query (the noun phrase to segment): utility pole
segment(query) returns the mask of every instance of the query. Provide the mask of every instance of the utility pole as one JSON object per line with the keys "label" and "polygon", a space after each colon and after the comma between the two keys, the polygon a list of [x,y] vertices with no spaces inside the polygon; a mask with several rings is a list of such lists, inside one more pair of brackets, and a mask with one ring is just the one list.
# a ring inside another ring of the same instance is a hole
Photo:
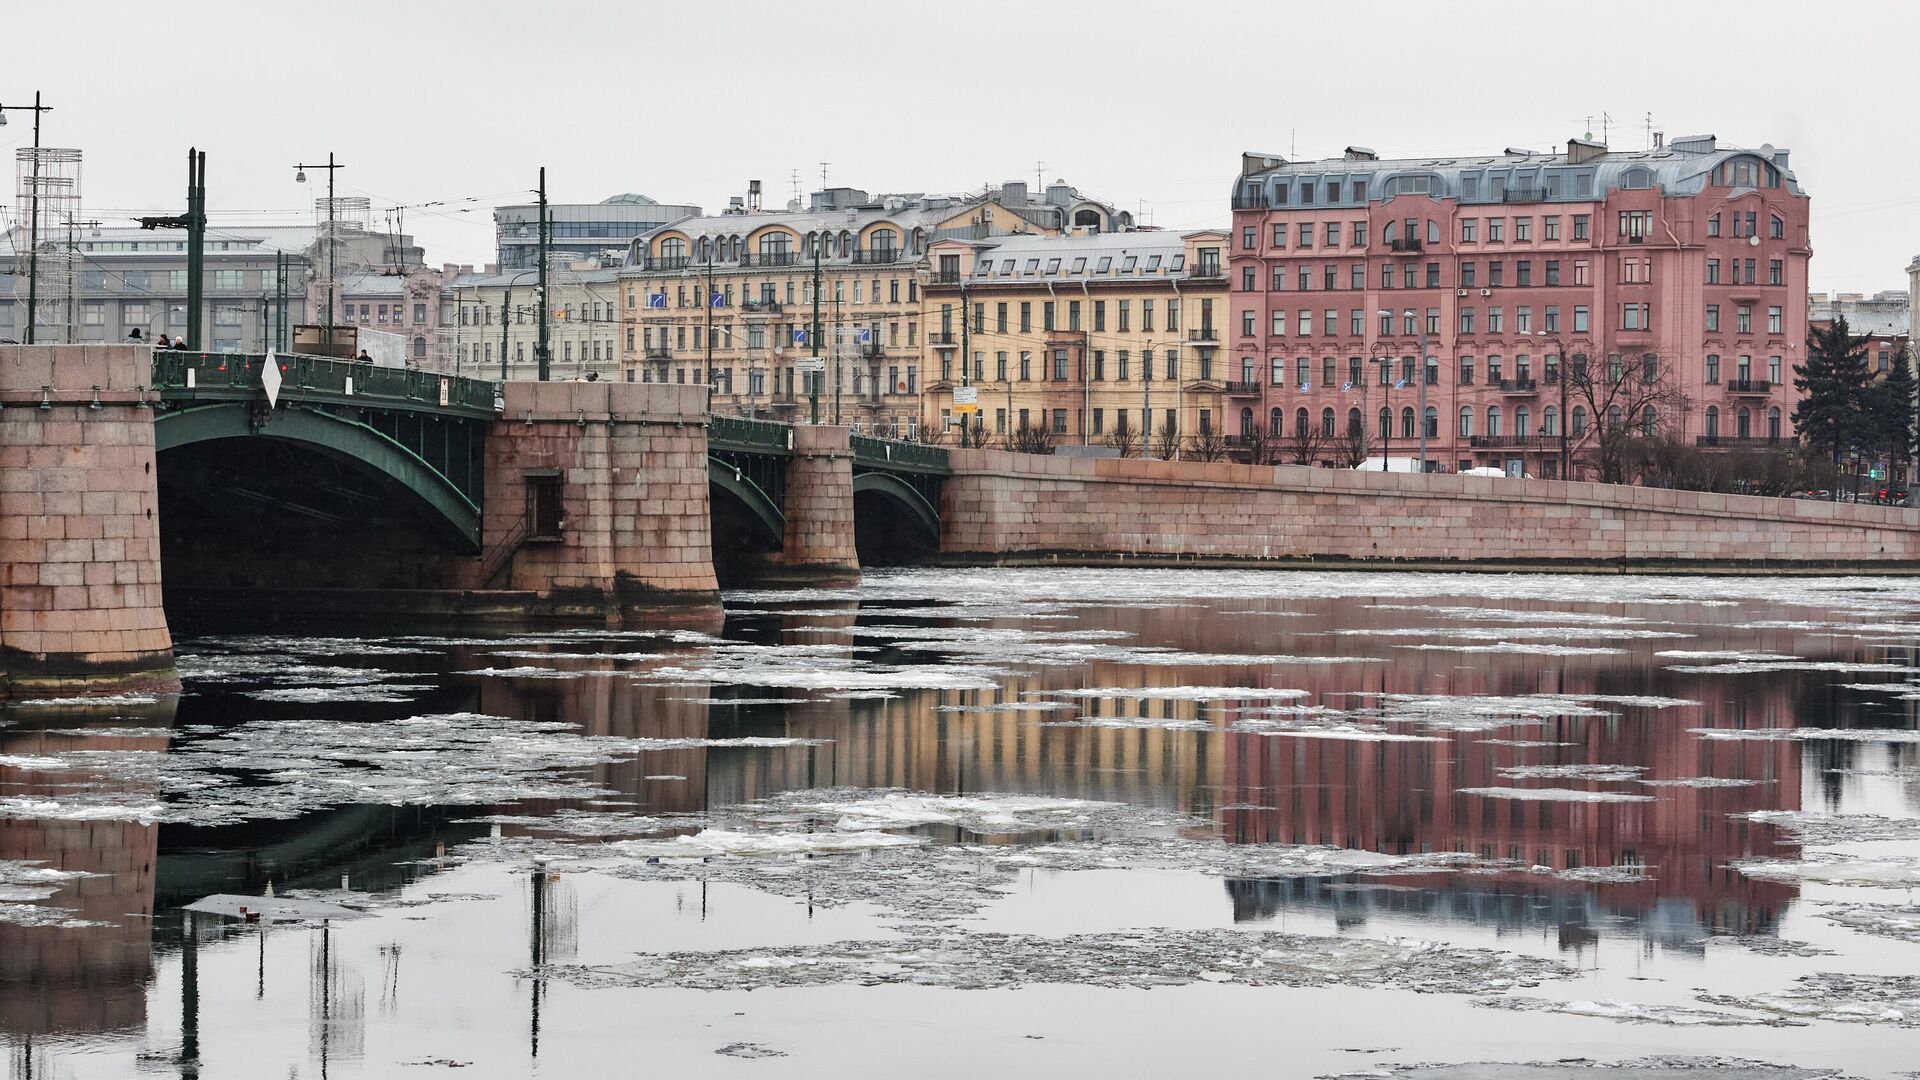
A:
{"label": "utility pole", "polygon": [[837,291],[833,303],[833,326],[835,332],[832,339],[832,358],[834,374],[832,408],[832,423],[837,426],[841,423],[841,392],[844,334],[840,311],[840,297]]}
{"label": "utility pole", "polygon": [[712,249],[708,248],[705,268],[704,305],[706,310],[704,359],[705,375],[704,381],[708,383],[711,392],[714,380],[713,350],[714,338],[713,313],[715,300],[712,287]]}
{"label": "utility pole", "polygon": [[67,243],[67,292],[65,342],[69,344],[75,343],[77,332],[75,303],[79,283],[77,265],[77,246],[75,236],[75,227],[99,227],[102,221],[76,221],[70,216],[66,219]]}
{"label": "utility pole", "polygon": [[288,272],[289,259],[284,251],[276,251],[276,292],[275,345],[277,350],[286,351],[288,347],[287,322],[288,304]]}
{"label": "utility pole", "polygon": [[[971,312],[969,286],[968,280],[964,276],[960,282],[962,338],[961,355],[961,387],[969,386],[971,358],[970,335],[972,317]],[[961,447],[967,446],[968,426],[965,413],[960,413]]]}
{"label": "utility pole", "polygon": [[1416,313],[1420,325],[1419,342],[1420,352],[1418,393],[1419,469],[1424,474],[1427,470],[1427,434],[1428,358],[1427,354],[1428,338],[1427,325],[1423,314]]}
{"label": "utility pole", "polygon": [[326,169],[328,180],[326,243],[327,247],[327,278],[324,333],[324,351],[329,357],[334,355],[335,296],[337,263],[337,245],[335,183],[336,171],[343,166],[336,163],[334,154],[330,151],[326,166],[296,164],[296,182],[306,182],[306,168]]}
{"label": "utility pole", "polygon": [[[814,263],[812,309],[812,325],[809,337],[810,355],[815,361],[819,360],[821,328],[821,292],[822,288],[821,249],[824,243],[824,237],[816,237],[814,244]],[[819,421],[819,389],[820,371],[809,371],[807,382],[809,388],[811,423],[817,425]],[[823,163],[823,184],[826,163]]]}
{"label": "utility pole", "polygon": [[512,285],[510,281],[503,291],[500,350],[501,354],[501,380],[503,384],[509,380],[508,354],[509,350],[509,330],[511,310],[511,295]]}
{"label": "utility pole", "polygon": [[1150,453],[1151,414],[1150,395],[1152,373],[1150,358],[1153,342],[1149,339],[1143,352],[1141,360],[1142,391],[1143,397],[1141,444],[1141,460],[1146,460]]}
{"label": "utility pole", "polygon": [[33,106],[0,106],[0,124],[4,124],[6,110],[33,111],[32,167],[30,185],[29,230],[29,272],[27,321],[25,343],[30,345],[36,343],[37,303],[38,230],[40,205],[41,129],[41,115],[52,108],[41,104],[41,93],[36,91]]}
{"label": "utility pole", "polygon": [[205,154],[190,147],[188,154],[189,176],[186,213],[170,217],[142,217],[137,220],[143,229],[184,228],[188,234],[188,348],[200,350],[201,308],[204,272],[205,196]]}
{"label": "utility pole", "polygon": [[550,342],[548,279],[548,250],[550,242],[550,228],[545,179],[545,169],[543,165],[539,172],[538,205],[538,240],[539,254],[537,288],[539,306],[536,351],[539,381],[549,381],[550,375],[549,340]]}

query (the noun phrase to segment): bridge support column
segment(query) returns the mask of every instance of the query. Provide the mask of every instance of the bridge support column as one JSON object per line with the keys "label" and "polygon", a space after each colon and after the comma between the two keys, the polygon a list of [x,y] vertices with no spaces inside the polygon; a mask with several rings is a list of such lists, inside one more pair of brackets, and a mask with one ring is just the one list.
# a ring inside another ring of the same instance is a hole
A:
{"label": "bridge support column", "polygon": [[848,428],[817,425],[796,425],[793,429],[792,455],[787,468],[784,511],[785,523],[779,577],[819,583],[858,581],[859,571],[853,509],[852,456]]}
{"label": "bridge support column", "polygon": [[505,386],[505,412],[488,435],[482,554],[465,572],[468,586],[539,593],[545,613],[561,615],[609,614],[658,604],[713,600],[718,594],[711,556],[705,425],[706,387],[649,384],[512,382]]}
{"label": "bridge support column", "polygon": [[99,689],[177,689],[170,635],[162,605],[152,397],[150,348],[142,346],[0,346],[0,697]]}

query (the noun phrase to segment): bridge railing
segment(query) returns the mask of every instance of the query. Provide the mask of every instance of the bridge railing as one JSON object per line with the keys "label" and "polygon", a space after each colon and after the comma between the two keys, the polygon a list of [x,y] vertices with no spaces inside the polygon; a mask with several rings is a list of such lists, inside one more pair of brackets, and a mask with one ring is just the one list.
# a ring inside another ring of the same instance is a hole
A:
{"label": "bridge railing", "polygon": [[[369,403],[406,404],[493,414],[498,394],[496,383],[409,368],[389,367],[332,358],[287,354],[276,356],[283,380],[281,393],[289,397],[312,396],[322,398],[369,399]],[[153,386],[162,392],[248,390],[259,386],[265,355],[156,350],[153,365]]]}
{"label": "bridge railing", "polygon": [[921,443],[854,435],[850,437],[851,448],[856,464],[886,468],[894,470],[946,474],[951,471],[948,451],[944,448]]}
{"label": "bridge railing", "polygon": [[712,415],[710,419],[709,444],[718,448],[784,453],[790,450],[791,425],[777,422],[743,417]]}

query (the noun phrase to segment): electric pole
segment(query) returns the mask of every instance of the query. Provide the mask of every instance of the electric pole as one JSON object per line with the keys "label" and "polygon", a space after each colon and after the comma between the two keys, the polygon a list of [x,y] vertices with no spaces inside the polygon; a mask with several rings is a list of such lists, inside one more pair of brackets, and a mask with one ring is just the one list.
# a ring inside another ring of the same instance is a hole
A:
{"label": "electric pole", "polygon": [[52,108],[42,104],[40,91],[36,91],[33,106],[0,106],[0,123],[5,123],[5,112],[11,110],[32,111],[34,115],[33,125],[32,166],[30,185],[29,230],[29,272],[27,321],[25,343],[30,345],[36,343],[37,301],[38,229],[40,208],[41,168],[41,115]]}
{"label": "electric pole", "polygon": [[[821,326],[821,299],[822,281],[820,256],[825,237],[816,237],[814,245],[814,264],[812,310],[812,327],[809,336],[810,354],[813,360],[819,361]],[[819,422],[819,371],[809,371],[808,375],[811,421],[816,426]]]}
{"label": "electric pole", "polygon": [[197,350],[201,349],[200,332],[204,268],[205,200],[205,154],[190,147],[188,154],[189,176],[186,213],[170,217],[142,217],[137,220],[143,229],[185,228],[188,235],[188,348]]}
{"label": "electric pole", "polygon": [[326,242],[327,246],[327,278],[324,333],[324,350],[327,356],[334,356],[335,295],[337,263],[337,247],[335,177],[340,165],[336,163],[334,154],[330,151],[326,166],[296,164],[296,182],[305,183],[307,168],[326,169],[328,178]]}
{"label": "electric pole", "polygon": [[[969,380],[971,360],[970,336],[972,316],[970,305],[970,295],[967,280],[963,277],[960,284],[962,334],[961,357],[961,387],[970,386]],[[961,446],[965,448],[968,444],[967,436],[968,432],[967,413],[961,412],[956,408],[960,420]],[[1045,362],[1043,353],[1043,366]]]}
{"label": "electric pole", "polygon": [[79,283],[77,266],[78,252],[74,231],[78,227],[98,227],[104,223],[97,221],[76,221],[69,215],[66,221],[67,241],[67,292],[65,342],[71,344],[75,342],[77,334],[76,315],[75,309]]}
{"label": "electric pole", "polygon": [[539,381],[548,381],[550,377],[549,343],[550,339],[548,283],[548,249],[550,241],[550,228],[545,179],[545,169],[543,165],[539,172],[538,205],[538,242],[539,252],[537,289],[539,307],[538,314],[536,354]]}
{"label": "electric pole", "polygon": [[715,375],[713,360],[714,335],[713,316],[715,299],[712,287],[712,250],[708,249],[705,266],[704,305],[706,310],[704,355],[705,379],[712,391]]}
{"label": "electric pole", "polygon": [[832,360],[834,369],[832,419],[835,426],[841,424],[841,390],[843,342],[844,330],[840,313],[840,296],[837,290],[833,303],[833,324],[835,332],[832,339]]}

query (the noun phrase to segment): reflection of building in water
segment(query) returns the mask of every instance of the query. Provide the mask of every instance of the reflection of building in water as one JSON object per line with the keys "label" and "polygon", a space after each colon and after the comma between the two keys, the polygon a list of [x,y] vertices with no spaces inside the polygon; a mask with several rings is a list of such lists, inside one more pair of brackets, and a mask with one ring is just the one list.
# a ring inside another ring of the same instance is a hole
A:
{"label": "reflection of building in water", "polygon": [[[146,983],[150,975],[150,917],[153,912],[157,829],[153,826],[121,821],[0,818],[0,860],[35,862],[92,875],[66,882],[38,906],[95,924],[83,927],[27,927],[0,920],[0,1033],[17,1045],[45,1033],[94,1033],[139,1027],[146,1019]],[[150,737],[79,738],[71,735],[15,730],[0,734],[0,754],[30,757],[76,750],[165,752],[169,743],[164,731]],[[57,800],[75,784],[99,782],[93,775],[67,771],[27,771],[0,765],[0,791],[13,798]],[[123,784],[108,789],[157,796],[134,785]]]}
{"label": "reflection of building in water", "polygon": [[[1629,916],[1643,933],[1679,942],[1715,932],[1761,932],[1770,928],[1798,890],[1789,884],[1748,880],[1725,865],[1747,855],[1791,855],[1794,849],[1778,846],[1775,830],[1731,816],[1759,809],[1796,809],[1800,805],[1801,747],[1795,742],[1701,739],[1687,729],[1723,723],[1723,706],[1646,709],[1602,704],[1623,716],[1558,718],[1540,724],[1516,723],[1488,733],[1438,732],[1441,742],[1379,742],[1226,735],[1223,833],[1230,842],[1320,844],[1398,854],[1457,851],[1559,870],[1634,864],[1652,867],[1645,882],[1594,886],[1532,879],[1524,871],[1492,878],[1464,875],[1379,879],[1381,885],[1418,885],[1432,893],[1295,882],[1233,883],[1237,915],[1254,918],[1292,904],[1330,907],[1348,919],[1384,909],[1564,926],[1576,938],[1597,904],[1611,916]],[[1712,777],[1759,781],[1752,786],[1704,788],[1503,777],[1498,769],[1524,764],[1611,764],[1642,767],[1648,780]],[[1533,694],[1547,689],[1511,661],[1460,665],[1448,672],[1449,694]],[[1749,726],[1792,723],[1793,680],[1743,680],[1737,720]],[[1460,788],[1542,786],[1654,796],[1651,802],[1606,803],[1530,801],[1463,793]],[[1674,692],[1671,673],[1655,674],[1654,685],[1612,686],[1596,675],[1563,671],[1550,692],[1572,694],[1661,694]],[[1411,675],[1382,667],[1369,672],[1375,692],[1398,693]],[[1311,675],[1303,685],[1327,695],[1352,684],[1335,676]],[[1485,741],[1498,737],[1568,744],[1521,748]]]}

